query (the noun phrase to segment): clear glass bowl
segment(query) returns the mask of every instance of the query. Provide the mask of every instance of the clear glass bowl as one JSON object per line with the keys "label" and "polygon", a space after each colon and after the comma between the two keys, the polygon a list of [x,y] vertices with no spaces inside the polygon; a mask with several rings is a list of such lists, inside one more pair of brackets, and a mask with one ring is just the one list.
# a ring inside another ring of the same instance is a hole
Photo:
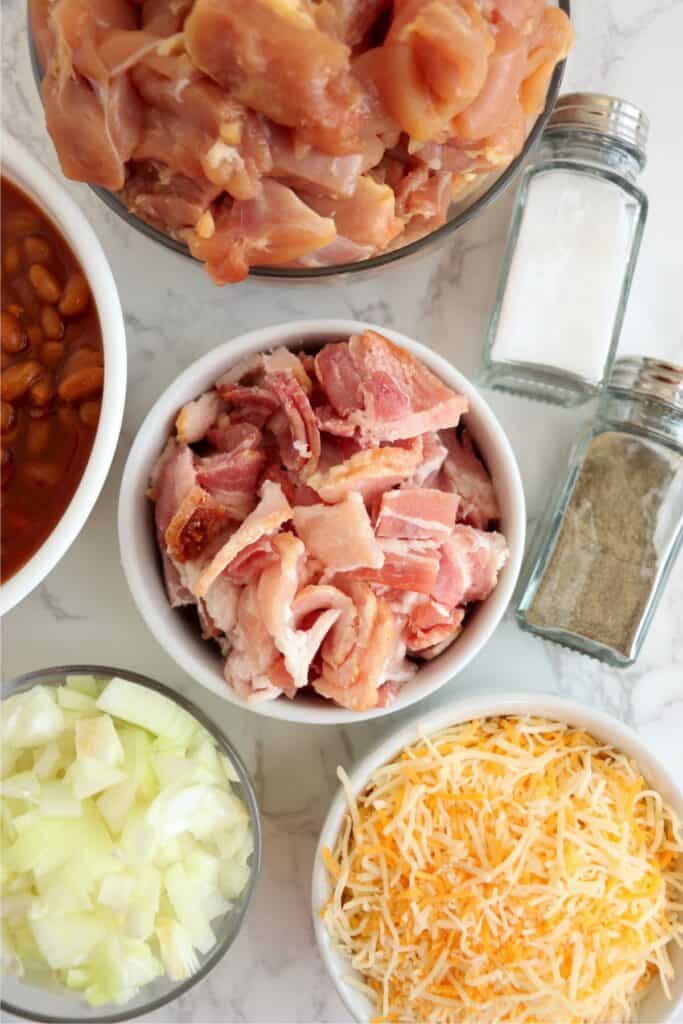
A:
{"label": "clear glass bowl", "polygon": [[229,913],[211,922],[218,941],[207,955],[198,954],[200,966],[197,972],[185,981],[177,983],[164,976],[145,986],[138,995],[123,1007],[106,1007],[90,1008],[83,999],[63,992],[62,988],[43,988],[26,984],[11,975],[3,975],[0,1005],[3,1011],[31,1021],[58,1024],[112,1024],[153,1012],[185,994],[206,976],[221,960],[228,951],[240,930],[260,872],[262,849],[262,832],[256,799],[252,784],[239,756],[217,725],[209,719],[189,700],[162,684],[137,673],[103,666],[73,665],[44,669],[23,675],[2,685],[2,699],[27,690],[37,684],[54,686],[61,685],[68,674],[87,674],[105,678],[117,676],[156,691],[173,700],[197,719],[214,738],[218,747],[231,761],[239,780],[233,787],[246,806],[249,814],[254,843],[250,861],[250,876],[246,888]]}
{"label": "clear glass bowl", "polygon": [[[545,107],[530,130],[521,152],[498,176],[484,175],[480,188],[461,202],[452,204],[445,224],[424,236],[404,245],[360,261],[316,268],[254,267],[250,268],[250,277],[284,281],[308,281],[377,270],[406,257],[423,251],[434,243],[443,241],[458,229],[469,222],[504,193],[513,180],[544,127],[559,94],[565,66],[564,60],[555,67],[546,98]],[[130,213],[116,194],[96,186],[90,186],[96,195],[115,213],[128,224],[157,243],[189,259],[194,260],[185,244],[170,237]],[[29,38],[30,56],[36,85],[40,85],[42,73],[30,25],[29,11]],[[557,0],[557,5],[570,16],[570,0]]]}

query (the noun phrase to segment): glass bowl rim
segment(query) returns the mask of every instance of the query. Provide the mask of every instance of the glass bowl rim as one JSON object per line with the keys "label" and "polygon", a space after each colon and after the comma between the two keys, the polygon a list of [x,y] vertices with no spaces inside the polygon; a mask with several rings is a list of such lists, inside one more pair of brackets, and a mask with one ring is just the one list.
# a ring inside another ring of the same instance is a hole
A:
{"label": "glass bowl rim", "polygon": [[[546,94],[544,106],[536,118],[526,137],[521,151],[475,201],[439,227],[409,243],[362,260],[319,267],[250,267],[248,278],[284,282],[306,282],[378,270],[401,259],[418,253],[447,238],[459,228],[470,222],[481,211],[487,208],[507,190],[545,127],[559,94],[566,65],[566,57],[555,66]],[[154,242],[194,263],[201,263],[191,255],[185,244],[165,234],[130,212],[115,194],[98,186],[88,185],[101,201],[124,222]],[[35,83],[39,93],[42,74],[32,30],[29,10],[27,34],[30,60]],[[571,17],[571,0],[556,0],[556,6]]]}
{"label": "glass bowl rim", "polygon": [[61,686],[67,675],[79,674],[110,678],[119,677],[143,686],[171,699],[194,717],[210,733],[221,749],[230,759],[239,777],[253,830],[254,847],[245,897],[235,921],[235,926],[223,940],[218,942],[197,971],[182,982],[173,985],[166,994],[150,1000],[131,1011],[124,1008],[117,1012],[85,1017],[63,1017],[26,1011],[0,996],[0,1008],[22,1019],[48,1024],[118,1024],[155,1011],[183,996],[210,973],[225,956],[241,931],[251,902],[262,865],[262,847],[263,841],[261,820],[253,784],[239,755],[218,725],[189,699],[165,684],[137,672],[100,665],[77,664],[49,667],[22,674],[2,684],[2,700],[27,691],[34,685]]}

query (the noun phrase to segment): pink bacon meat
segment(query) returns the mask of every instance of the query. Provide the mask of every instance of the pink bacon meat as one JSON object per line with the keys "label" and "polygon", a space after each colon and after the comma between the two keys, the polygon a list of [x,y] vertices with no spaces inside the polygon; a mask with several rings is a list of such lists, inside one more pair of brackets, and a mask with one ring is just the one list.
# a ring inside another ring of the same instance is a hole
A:
{"label": "pink bacon meat", "polygon": [[195,604],[203,637],[220,645],[226,682],[245,703],[294,696],[304,687],[355,712],[389,705],[417,669],[417,659],[432,659],[459,637],[471,606],[488,598],[508,555],[504,537],[493,529],[500,516],[493,484],[467,430],[459,424],[468,404],[411,355],[373,331],[324,346],[315,357],[279,349],[231,368],[208,392],[181,408],[174,432],[159,460],[149,487],[170,605]]}

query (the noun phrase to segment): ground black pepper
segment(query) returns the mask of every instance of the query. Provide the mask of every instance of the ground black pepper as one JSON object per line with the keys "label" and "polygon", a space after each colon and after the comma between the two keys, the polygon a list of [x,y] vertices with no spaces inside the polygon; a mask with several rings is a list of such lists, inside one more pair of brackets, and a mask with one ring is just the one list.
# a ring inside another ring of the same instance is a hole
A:
{"label": "ground black pepper", "polygon": [[526,615],[529,625],[574,634],[610,648],[628,660],[631,656],[639,629],[651,599],[666,552],[660,550],[658,527],[677,465],[664,449],[632,434],[610,431],[595,436],[588,445],[568,503],[556,544]]}

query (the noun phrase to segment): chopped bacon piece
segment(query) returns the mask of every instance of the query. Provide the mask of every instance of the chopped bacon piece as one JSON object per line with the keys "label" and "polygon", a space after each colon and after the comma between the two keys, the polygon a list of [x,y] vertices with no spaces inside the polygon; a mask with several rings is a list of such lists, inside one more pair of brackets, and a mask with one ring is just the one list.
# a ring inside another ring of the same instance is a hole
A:
{"label": "chopped bacon piece", "polygon": [[157,461],[152,476],[149,495],[155,502],[155,520],[158,544],[162,559],[165,585],[171,607],[175,607],[195,603],[195,597],[182,582],[177,568],[170,559],[166,549],[165,533],[176,511],[183,499],[195,485],[196,477],[191,449],[179,445],[170,438],[163,452]]}
{"label": "chopped bacon piece", "polygon": [[269,386],[281,405],[287,419],[288,429],[280,433],[280,451],[283,462],[288,469],[298,472],[305,481],[317,468],[321,448],[320,433],[308,396],[292,370],[270,372],[266,363],[266,378]]}
{"label": "chopped bacon piece", "polygon": [[379,699],[378,689],[386,680],[386,674],[395,649],[396,624],[388,605],[365,584],[350,580],[344,585],[357,610],[357,618],[353,645],[350,652],[341,663],[337,661],[333,634],[329,636],[323,644],[323,669],[320,677],[312,681],[313,688],[322,696],[332,700],[344,707],[357,711],[366,710],[376,706]]}
{"label": "chopped bacon piece", "polygon": [[256,492],[258,483],[266,461],[266,453],[250,448],[245,448],[197,459],[198,482],[213,494],[222,491],[251,494]]}
{"label": "chopped bacon piece", "polygon": [[205,598],[198,603],[198,607],[203,607],[215,630],[219,634],[230,635],[236,621],[240,589],[235,583],[225,575],[221,575],[210,589]]}
{"label": "chopped bacon piece", "polygon": [[181,563],[197,559],[207,547],[213,539],[223,534],[229,526],[231,517],[226,509],[216,499],[200,486],[194,486],[184,498],[167,527],[164,536],[167,551],[172,559]]}
{"label": "chopped bacon piece", "polygon": [[318,472],[309,477],[307,483],[326,502],[338,502],[351,492],[359,492],[367,502],[411,476],[421,459],[422,446],[419,438],[409,446],[394,445],[358,451],[343,462],[332,466],[325,472]]}
{"label": "chopped bacon piece", "polygon": [[452,641],[461,631],[465,612],[464,608],[458,607],[450,609],[439,605],[432,601],[427,601],[416,606],[409,617],[406,627],[406,638],[408,650],[412,652],[423,652],[427,649],[446,640]]}
{"label": "chopped bacon piece", "polygon": [[485,529],[499,518],[500,513],[497,498],[490,476],[475,451],[471,436],[467,430],[463,430],[460,440],[453,432],[442,436],[448,449],[448,456],[442,468],[442,487],[458,495],[460,499],[458,518],[462,521],[481,529]]}
{"label": "chopped bacon piece", "polygon": [[[245,547],[231,562],[227,569],[218,577],[216,582],[225,576],[239,584],[247,583],[258,577],[264,569],[278,560],[278,556],[273,545],[272,537],[266,536],[258,539]],[[209,594],[213,591],[213,586],[209,589]]]}
{"label": "chopped bacon piece", "polygon": [[343,501],[334,505],[317,504],[306,507],[294,507],[293,519],[296,530],[313,556],[329,569],[348,571],[362,567],[381,568],[384,561],[384,554],[374,535],[371,522],[361,495],[351,491]]}
{"label": "chopped bacon piece", "polygon": [[292,510],[279,485],[270,481],[264,481],[261,490],[261,500],[257,506],[214,557],[206,568],[201,572],[192,589],[194,594],[199,597],[205,597],[212,583],[230,564],[237,555],[249,544],[263,536],[273,533],[292,517]]}
{"label": "chopped bacon piece", "polygon": [[416,538],[442,540],[448,536],[455,524],[459,501],[458,496],[438,490],[425,488],[408,488],[386,492],[382,497],[376,524],[377,537]]}
{"label": "chopped bacon piece", "polygon": [[368,442],[388,441],[415,437],[426,432],[456,426],[462,414],[467,411],[467,400],[447,387],[411,354],[370,329],[361,335],[353,335],[347,345],[338,343],[324,348],[316,360],[316,369],[322,386],[340,419],[329,416],[319,420],[322,430],[349,436],[356,435]]}
{"label": "chopped bacon piece", "polygon": [[234,408],[234,416],[239,418],[237,422],[244,421],[260,427],[278,410],[279,406],[278,400],[269,388],[258,386],[248,386],[237,383],[222,383],[218,381],[217,388],[220,396]]}
{"label": "chopped bacon piece", "polygon": [[412,487],[436,487],[439,473],[448,454],[447,448],[442,444],[438,433],[430,432],[423,435],[423,454],[422,461],[411,478],[406,485]]}
{"label": "chopped bacon piece", "polygon": [[381,539],[380,545],[384,553],[384,562],[381,568],[375,569],[363,567],[348,574],[353,578],[378,583],[385,586],[400,590],[414,591],[420,593],[431,594],[436,583],[439,566],[438,551],[424,542],[389,539]]}
{"label": "chopped bacon piece", "polygon": [[231,635],[232,645],[225,662],[224,673],[226,681],[245,702],[249,703],[276,698],[283,692],[283,676],[280,663],[281,657],[263,621],[258,604],[257,583],[253,582],[242,588],[237,609],[237,621]]}
{"label": "chopped bacon piece", "polygon": [[498,575],[508,556],[507,544],[504,537],[499,533],[483,531],[469,526],[457,525],[452,535],[442,546],[438,576],[431,590],[433,598],[447,608],[483,600],[491,593],[497,583]]}
{"label": "chopped bacon piece", "polygon": [[257,450],[262,442],[263,436],[261,430],[254,425],[246,422],[232,423],[227,415],[224,419],[219,417],[216,426],[206,432],[206,439],[218,451],[229,453],[250,449]]}
{"label": "chopped bacon piece", "polygon": [[177,416],[175,425],[178,442],[188,445],[197,442],[203,438],[217,418],[222,406],[220,396],[214,391],[209,391],[197,399],[186,404]]}

